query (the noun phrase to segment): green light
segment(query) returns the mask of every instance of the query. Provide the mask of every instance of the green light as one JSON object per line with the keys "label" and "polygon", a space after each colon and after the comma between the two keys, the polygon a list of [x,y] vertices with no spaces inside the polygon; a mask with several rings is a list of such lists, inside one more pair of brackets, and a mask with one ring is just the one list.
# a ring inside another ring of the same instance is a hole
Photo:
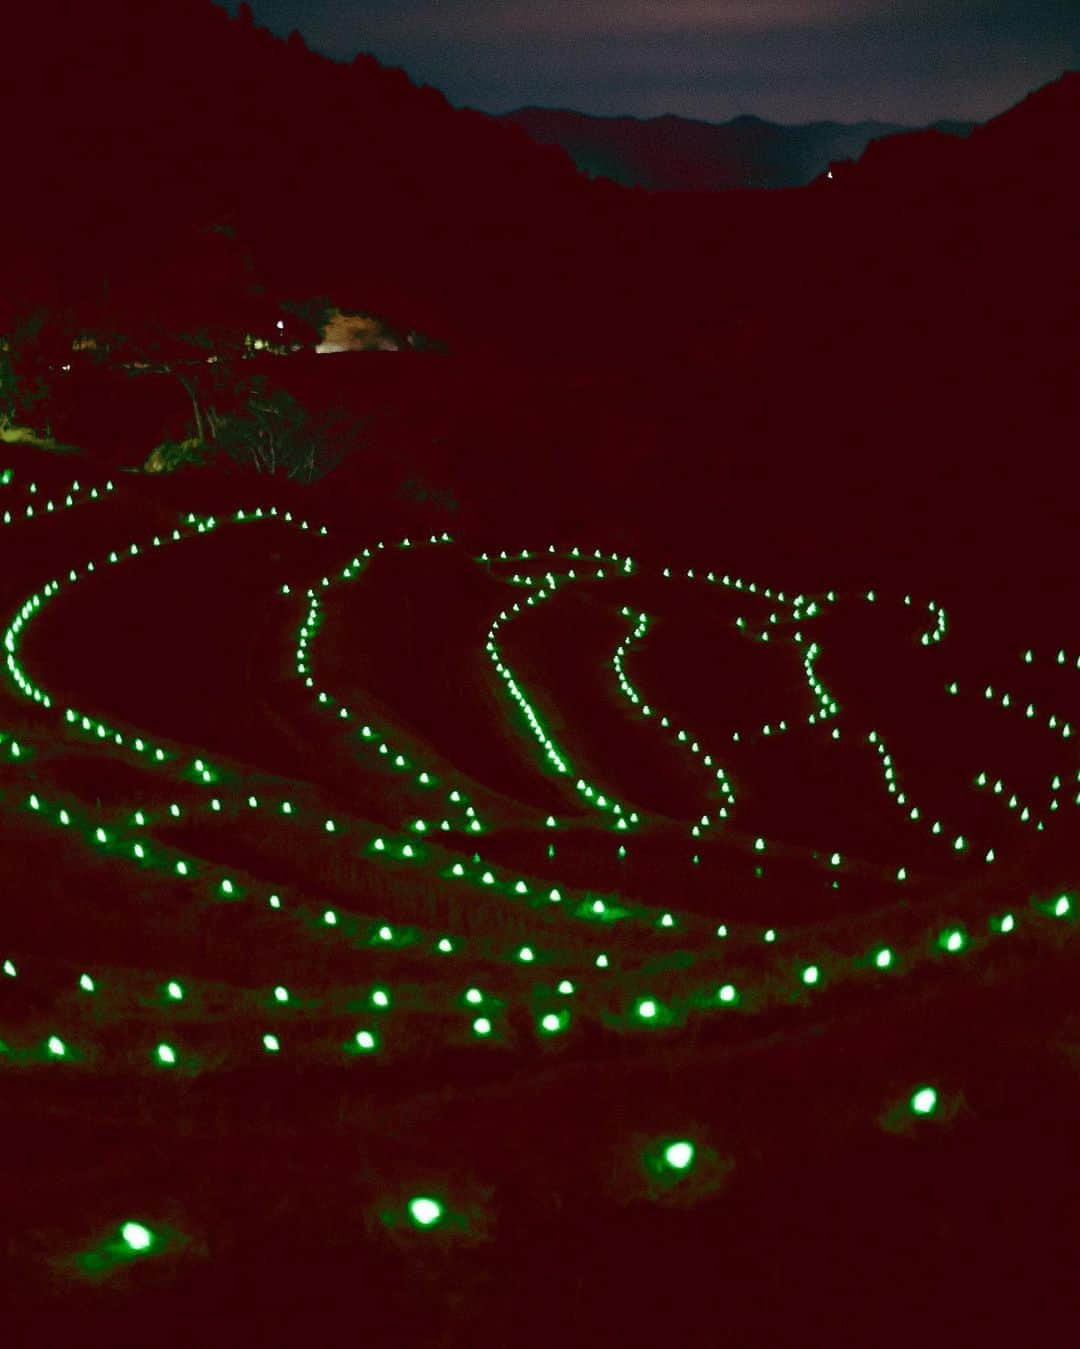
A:
{"label": "green light", "polygon": [[233,883],[227,878],[222,880],[220,887],[222,894],[228,895],[232,895],[234,891]]}
{"label": "green light", "polygon": [[883,947],[875,953],[874,961],[876,966],[881,969],[887,968],[892,964],[893,954],[889,947]]}
{"label": "green light", "polygon": [[48,1039],[47,1046],[50,1053],[56,1057],[63,1057],[66,1053],[66,1047],[63,1041],[58,1037],[54,1035]]}
{"label": "green light", "polygon": [[805,984],[814,984],[818,982],[819,978],[819,970],[817,966],[812,965],[805,968],[802,972],[802,979]]}
{"label": "green light", "polygon": [[102,828],[100,827],[95,830],[95,837],[98,842],[104,844],[107,840],[107,832]]}
{"label": "green light", "polygon": [[726,1003],[732,1003],[736,1000],[737,994],[735,986],[729,983],[720,987],[717,995],[720,1001]]}
{"label": "green light", "polygon": [[275,1035],[267,1033],[263,1035],[262,1040],[263,1045],[266,1052],[273,1053],[279,1052],[280,1048],[280,1043],[278,1039]]}
{"label": "green light", "polygon": [[651,999],[646,999],[641,1001],[637,1005],[637,1015],[643,1019],[653,1019],[657,1014],[657,1007],[655,1001]]}
{"label": "green light", "polygon": [[182,987],[177,981],[170,981],[166,989],[168,997],[173,1000],[182,1000],[184,995]]}
{"label": "green light", "polygon": [[443,936],[439,941],[437,945],[439,951],[448,953],[452,951],[453,948],[451,940]]}
{"label": "green light", "polygon": [[960,929],[950,929],[943,931],[939,939],[939,943],[942,947],[950,952],[957,952],[963,949],[965,942],[964,935]]}
{"label": "green light", "polygon": [[171,1065],[175,1063],[176,1059],[175,1052],[172,1047],[165,1043],[157,1045],[156,1056],[159,1062],[166,1065]]}
{"label": "green light", "polygon": [[154,1237],[150,1230],[138,1222],[130,1221],[123,1224],[121,1231],[121,1235],[124,1242],[132,1251],[145,1251],[153,1245]]}
{"label": "green light", "polygon": [[443,1212],[442,1205],[436,1200],[426,1197],[415,1197],[409,1201],[408,1209],[413,1220],[418,1226],[428,1227],[438,1222],[442,1216]]}
{"label": "green light", "polygon": [[491,1033],[492,1027],[490,1020],[485,1017],[477,1017],[472,1024],[472,1028],[475,1034],[479,1036],[485,1036]]}
{"label": "green light", "polygon": [[765,840],[759,837],[755,841],[754,847],[756,852],[763,852],[765,849]]}
{"label": "green light", "polygon": [[694,1146],[690,1141],[681,1140],[670,1144],[664,1149],[663,1157],[666,1164],[676,1170],[684,1170],[690,1166],[694,1158],[695,1152]]}
{"label": "green light", "polygon": [[763,940],[770,943],[776,941],[776,930],[771,928],[763,934]]}
{"label": "green light", "polygon": [[386,1008],[389,1004],[389,998],[388,994],[385,990],[376,988],[372,994],[372,1001],[374,1005]]}
{"label": "green light", "polygon": [[284,1003],[288,1001],[289,997],[288,990],[283,986],[279,985],[274,988],[274,999],[280,1003]]}
{"label": "green light", "polygon": [[573,993],[574,987],[571,981],[566,978],[559,983],[557,991],[561,994],[568,995]]}
{"label": "green light", "polygon": [[1068,913],[1071,908],[1069,899],[1066,895],[1062,895],[1055,901],[1053,912],[1055,916],[1062,917]]}
{"label": "green light", "polygon": [[95,988],[94,980],[88,974],[84,973],[80,977],[79,983],[81,988],[87,992],[93,992]]}
{"label": "green light", "polygon": [[371,1032],[365,1030],[357,1032],[355,1039],[357,1046],[361,1049],[367,1051],[371,1051],[375,1049],[377,1043],[376,1038]]}
{"label": "green light", "polygon": [[925,1086],[915,1091],[910,1100],[910,1107],[915,1114],[928,1115],[935,1109],[937,1102],[937,1094],[933,1087]]}
{"label": "green light", "polygon": [[323,919],[325,925],[337,925],[337,916],[334,910],[329,909],[324,912]]}
{"label": "green light", "polygon": [[548,1032],[555,1032],[559,1030],[561,1024],[559,1016],[553,1013],[548,1013],[543,1016],[541,1023],[543,1029]]}
{"label": "green light", "polygon": [[835,867],[841,865],[841,856],[838,852],[834,852],[831,856],[830,860],[830,864]]}
{"label": "green light", "polygon": [[534,954],[531,948],[527,946],[522,946],[517,953],[519,961],[526,962],[530,962],[534,960]]}

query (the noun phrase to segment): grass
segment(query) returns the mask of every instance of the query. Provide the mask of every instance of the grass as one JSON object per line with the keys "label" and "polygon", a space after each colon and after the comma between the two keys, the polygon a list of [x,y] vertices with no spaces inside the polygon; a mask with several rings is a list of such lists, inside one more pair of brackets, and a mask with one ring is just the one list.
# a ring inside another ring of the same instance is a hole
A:
{"label": "grass", "polygon": [[59,442],[50,437],[44,437],[28,427],[15,426],[0,430],[0,442],[11,445],[18,445],[60,454],[82,455],[84,452],[80,447]]}

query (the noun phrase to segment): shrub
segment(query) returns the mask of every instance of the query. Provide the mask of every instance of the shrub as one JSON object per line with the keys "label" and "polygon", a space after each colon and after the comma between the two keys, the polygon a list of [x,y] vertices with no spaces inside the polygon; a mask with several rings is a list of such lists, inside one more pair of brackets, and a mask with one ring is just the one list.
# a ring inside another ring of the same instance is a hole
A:
{"label": "shrub", "polygon": [[309,483],[325,475],[359,444],[368,419],[358,417],[339,407],[313,415],[294,397],[285,390],[268,388],[266,376],[253,380],[246,414],[221,418],[216,429],[216,442],[231,458],[260,472],[283,473]]}
{"label": "shrub", "polygon": [[205,447],[196,437],[180,441],[167,441],[160,444],[151,452],[143,466],[144,471],[151,473],[172,472],[186,464],[201,465],[206,462]]}

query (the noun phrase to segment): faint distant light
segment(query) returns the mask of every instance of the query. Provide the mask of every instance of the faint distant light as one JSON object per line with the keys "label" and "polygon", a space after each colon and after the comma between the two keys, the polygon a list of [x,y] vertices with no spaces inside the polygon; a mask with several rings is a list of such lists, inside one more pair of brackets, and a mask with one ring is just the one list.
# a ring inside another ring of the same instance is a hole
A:
{"label": "faint distant light", "polygon": [[834,176],[832,170],[830,169],[827,173],[827,178],[831,180]]}

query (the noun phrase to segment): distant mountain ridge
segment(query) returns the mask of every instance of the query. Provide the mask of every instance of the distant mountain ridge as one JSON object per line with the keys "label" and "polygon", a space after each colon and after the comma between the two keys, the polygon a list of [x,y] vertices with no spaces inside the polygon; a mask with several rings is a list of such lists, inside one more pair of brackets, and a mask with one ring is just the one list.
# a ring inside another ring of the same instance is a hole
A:
{"label": "distant mountain ridge", "polygon": [[1059,78],[1035,90],[1010,108],[974,128],[964,140],[944,133],[941,125],[896,136],[883,137],[870,144],[857,163],[832,163],[835,181],[867,188],[941,190],[981,188],[1000,190],[1010,184],[1075,194],[1077,129],[1080,118],[1080,70],[1066,70]]}
{"label": "distant mountain ridge", "polygon": [[[607,178],[625,186],[657,191],[721,191],[738,189],[802,187],[817,178],[834,161],[858,159],[872,141],[917,130],[906,125],[869,120],[851,124],[824,121],[788,126],[745,114],[719,124],[668,115],[654,118],[599,117],[570,110],[527,107],[500,116],[498,120],[514,124],[542,145],[563,147],[585,176]],[[966,137],[977,124],[973,122],[938,121],[932,129],[949,136]]]}

